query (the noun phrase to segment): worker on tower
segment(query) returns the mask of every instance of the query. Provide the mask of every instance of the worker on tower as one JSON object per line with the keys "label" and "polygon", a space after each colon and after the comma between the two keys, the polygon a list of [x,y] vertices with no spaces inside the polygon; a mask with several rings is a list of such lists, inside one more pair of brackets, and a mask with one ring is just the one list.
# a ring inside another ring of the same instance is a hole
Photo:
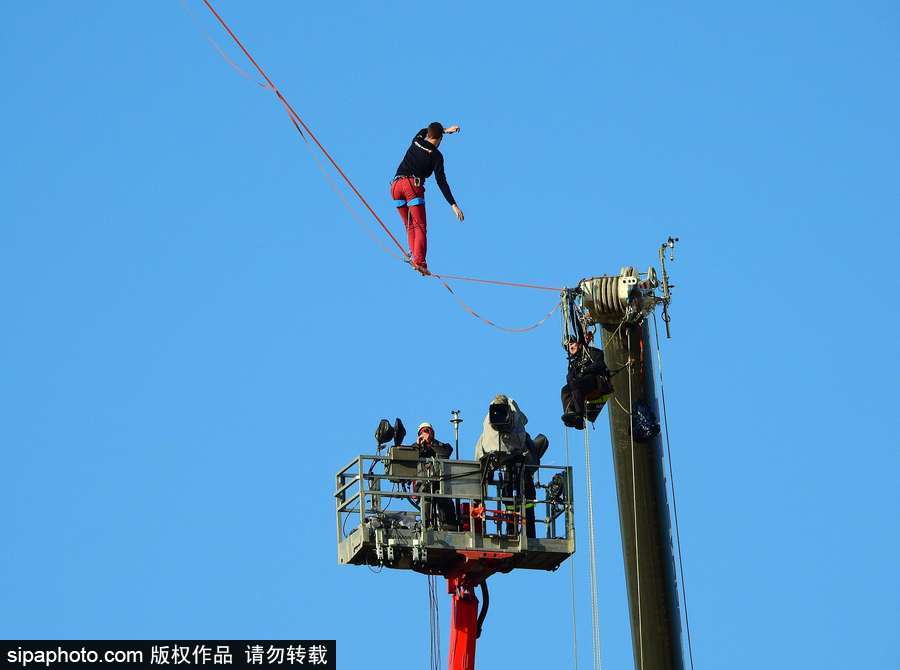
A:
{"label": "worker on tower", "polygon": [[590,331],[586,331],[581,338],[570,336],[567,342],[568,363],[567,382],[560,392],[564,414],[560,417],[565,425],[580,430],[584,428],[584,419],[593,422],[602,410],[608,396],[613,390],[608,369],[605,362],[603,351],[590,345],[594,336]]}
{"label": "worker on tower", "polygon": [[412,267],[424,275],[430,275],[426,261],[427,243],[427,235],[424,181],[433,174],[440,189],[459,221],[464,221],[464,214],[457,205],[446,179],[444,168],[444,157],[438,149],[444,134],[452,134],[459,131],[459,126],[455,125],[445,128],[437,121],[418,131],[397,170],[396,175],[391,183],[391,195],[407,231]]}

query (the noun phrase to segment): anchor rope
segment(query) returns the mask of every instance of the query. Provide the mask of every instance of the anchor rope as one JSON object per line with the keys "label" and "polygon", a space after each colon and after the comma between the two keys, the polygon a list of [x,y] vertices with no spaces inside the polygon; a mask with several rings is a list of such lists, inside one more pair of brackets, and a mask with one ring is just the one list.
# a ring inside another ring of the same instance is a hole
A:
{"label": "anchor rope", "polygon": [[[640,562],[637,511],[636,478],[634,436],[634,421],[629,417],[632,490],[632,500],[634,531],[636,586],[637,594],[636,601],[637,607],[639,647],[639,669],[643,670],[643,646],[642,611],[640,585]],[[628,376],[629,408],[633,409],[632,385],[633,363],[630,346],[631,336],[631,330],[629,326],[626,330],[626,350],[628,358]]]}
{"label": "anchor rope", "polygon": [[[572,633],[573,655],[574,670],[578,670],[577,626],[576,603],[576,581],[575,554],[573,553],[569,559],[570,563],[571,601],[572,625]],[[564,439],[566,459],[566,467],[571,468],[570,453],[568,435],[568,427],[564,427]],[[572,500],[568,503],[572,506]]]}
{"label": "anchor rope", "polygon": [[685,619],[690,665],[692,670],[694,669],[694,664],[691,629],[689,621],[685,579],[679,521],[676,498],[675,481],[671,454],[665,390],[663,376],[663,366],[660,348],[660,342],[656,315],[654,311],[653,316],[654,330],[659,368],[659,375],[663,414],[670,485],[672,492],[672,499],[673,515],[675,520],[676,540],[678,554],[682,599],[684,603]]}
{"label": "anchor rope", "polygon": [[600,626],[599,615],[596,557],[596,542],[592,482],[590,445],[587,427],[585,425],[584,434],[585,462],[585,470],[589,524],[589,555],[591,603],[593,663],[594,670],[601,670]]}

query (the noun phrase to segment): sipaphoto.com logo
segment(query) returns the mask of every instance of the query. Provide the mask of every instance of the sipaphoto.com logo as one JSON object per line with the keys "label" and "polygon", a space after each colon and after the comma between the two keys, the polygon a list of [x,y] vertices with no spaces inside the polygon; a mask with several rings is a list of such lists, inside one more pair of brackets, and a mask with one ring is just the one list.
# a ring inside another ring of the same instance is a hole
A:
{"label": "sipaphoto.com logo", "polygon": [[94,670],[106,668],[110,670],[153,670],[162,666],[181,666],[180,670],[186,670],[227,666],[229,670],[259,670],[263,667],[296,667],[325,666],[326,670],[336,670],[336,640],[76,640],[0,640],[0,670]]}
{"label": "sipaphoto.com logo", "polygon": [[6,660],[8,664],[23,668],[34,666],[42,666],[46,668],[54,667],[58,665],[79,664],[89,665],[99,663],[140,663],[144,660],[141,650],[109,649],[102,652],[84,647],[78,648],[66,648],[60,647],[45,649],[30,649],[19,646],[15,649],[7,649]]}

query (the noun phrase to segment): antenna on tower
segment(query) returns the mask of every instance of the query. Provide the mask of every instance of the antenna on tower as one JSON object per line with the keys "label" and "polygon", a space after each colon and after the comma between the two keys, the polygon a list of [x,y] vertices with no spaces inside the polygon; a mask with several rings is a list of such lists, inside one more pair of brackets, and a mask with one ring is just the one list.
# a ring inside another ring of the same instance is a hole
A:
{"label": "antenna on tower", "polygon": [[665,323],[667,340],[671,338],[670,327],[671,318],[668,312],[668,308],[671,298],[670,289],[675,287],[669,281],[666,266],[666,250],[668,253],[670,262],[674,262],[675,258],[675,247],[680,238],[670,236],[659,248],[659,257],[661,265],[662,277],[662,319]]}

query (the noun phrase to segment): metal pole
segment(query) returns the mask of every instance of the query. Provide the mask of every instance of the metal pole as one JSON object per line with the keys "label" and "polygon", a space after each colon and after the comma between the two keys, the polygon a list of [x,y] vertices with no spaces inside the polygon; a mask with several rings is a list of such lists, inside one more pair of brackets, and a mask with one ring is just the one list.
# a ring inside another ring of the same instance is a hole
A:
{"label": "metal pole", "polygon": [[450,421],[454,428],[454,449],[456,457],[456,460],[459,460],[459,425],[464,421],[460,416],[460,410],[451,410],[451,417]]}
{"label": "metal pole", "polygon": [[663,463],[663,453],[660,434],[644,442],[633,441],[632,412],[634,404],[641,400],[659,416],[659,409],[655,393],[649,327],[645,321],[639,324],[603,324],[605,358],[610,369],[623,369],[613,377],[614,394],[607,404],[609,417],[624,559],[626,574],[635,664],[636,670],[683,670],[681,623]]}

